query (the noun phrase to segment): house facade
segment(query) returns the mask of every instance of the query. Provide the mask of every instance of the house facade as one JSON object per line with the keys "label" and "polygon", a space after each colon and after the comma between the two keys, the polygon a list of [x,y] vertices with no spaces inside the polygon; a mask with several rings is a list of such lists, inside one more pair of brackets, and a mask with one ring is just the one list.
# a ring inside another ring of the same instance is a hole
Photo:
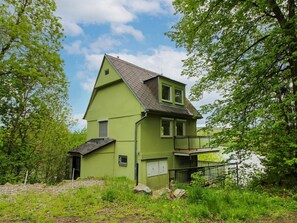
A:
{"label": "house facade", "polygon": [[105,55],[102,62],[84,118],[87,122],[87,142],[69,152],[72,157],[72,165],[75,176],[83,178],[109,176],[114,177],[123,176],[147,185],[152,188],[159,188],[169,185],[169,170],[197,165],[197,153],[206,152],[202,147],[203,142],[196,140],[196,120],[201,117],[194,107],[185,97],[185,84],[179,82],[142,68],[113,56]]}

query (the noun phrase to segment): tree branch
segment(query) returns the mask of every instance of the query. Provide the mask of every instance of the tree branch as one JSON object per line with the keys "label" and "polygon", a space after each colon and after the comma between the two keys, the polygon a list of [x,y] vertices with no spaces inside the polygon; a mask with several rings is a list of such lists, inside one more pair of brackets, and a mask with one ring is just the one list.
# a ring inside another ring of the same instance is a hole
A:
{"label": "tree branch", "polygon": [[241,53],[232,61],[230,62],[232,63],[237,62],[239,59],[240,58],[248,51],[255,46],[270,36],[271,35],[268,35],[264,36],[255,42],[251,45],[245,50]]}

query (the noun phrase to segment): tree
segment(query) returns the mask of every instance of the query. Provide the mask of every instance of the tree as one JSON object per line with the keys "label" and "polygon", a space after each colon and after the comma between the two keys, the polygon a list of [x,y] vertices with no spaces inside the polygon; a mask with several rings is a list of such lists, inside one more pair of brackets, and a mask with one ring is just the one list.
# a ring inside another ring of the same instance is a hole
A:
{"label": "tree", "polygon": [[[62,27],[58,19],[54,14],[56,8],[54,0],[3,0],[0,4],[0,87],[0,135],[1,139],[0,148],[0,183],[5,183],[5,181],[17,181],[22,175],[25,170],[32,168],[40,157],[38,146],[42,140],[40,137],[46,129],[44,127],[51,124],[62,123],[67,124],[69,113],[67,102],[67,91],[68,85],[65,74],[63,70],[63,62],[59,56],[59,52],[62,48],[61,41],[63,37]],[[56,139],[57,134],[52,140]]]}
{"label": "tree", "polygon": [[177,14],[181,14],[180,19],[167,34],[172,40],[176,41],[177,45],[186,49],[189,57],[184,61],[184,74],[197,77],[197,81],[191,91],[193,99],[199,99],[205,91],[219,90],[222,98],[201,108],[204,113],[211,112],[211,116],[207,120],[207,126],[223,126],[224,130],[218,134],[217,142],[229,143],[229,151],[234,151],[243,156],[251,152],[263,155],[263,163],[266,167],[269,179],[276,183],[297,182],[297,65],[297,27],[296,0],[203,0],[199,1],[191,0],[175,0],[173,3]]}

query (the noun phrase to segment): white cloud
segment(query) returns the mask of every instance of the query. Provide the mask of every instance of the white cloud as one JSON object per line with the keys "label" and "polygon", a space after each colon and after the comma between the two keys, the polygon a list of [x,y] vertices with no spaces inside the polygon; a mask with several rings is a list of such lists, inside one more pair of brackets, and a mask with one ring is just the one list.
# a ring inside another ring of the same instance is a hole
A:
{"label": "white cloud", "polygon": [[57,5],[57,9],[58,15],[67,20],[77,23],[93,24],[112,23],[127,23],[131,21],[136,18],[137,14],[150,14],[154,15],[162,13],[168,13],[172,8],[170,0],[88,0],[84,1],[78,0],[56,0]]}
{"label": "white cloud", "polygon": [[72,128],[74,130],[82,130],[80,129],[86,128],[87,124],[85,119],[84,121],[83,118],[84,114],[75,114],[72,116],[72,120],[76,123],[75,124]]}
{"label": "white cloud", "polygon": [[[125,0],[127,1],[122,1],[127,8],[136,13],[143,13],[154,14],[165,13],[168,6],[165,4],[164,3],[169,3],[162,0]],[[163,5],[162,3],[163,2]]]}
{"label": "white cloud", "polygon": [[[57,15],[62,18],[62,22],[66,35],[73,36],[83,35],[84,31],[81,25],[84,24],[119,24],[123,25],[134,21],[138,15],[147,14],[156,16],[160,14],[173,14],[172,0],[88,0],[84,1],[78,0],[56,0],[57,8]],[[134,36],[138,40],[143,40],[143,34],[139,31],[130,26],[121,28],[127,30],[119,34],[128,33]]]}
{"label": "white cloud", "polygon": [[89,50],[90,52],[99,53],[103,51],[107,51],[112,49],[115,47],[113,46],[118,46],[122,44],[119,41],[112,38],[106,35],[105,35],[97,38],[96,41],[95,41],[90,44]]}
{"label": "white cloud", "polygon": [[70,44],[64,44],[64,48],[68,54],[74,55],[81,54],[82,52],[82,48],[81,44],[82,44],[80,40],[76,40],[78,41],[75,41]]}
{"label": "white cloud", "polygon": [[[88,54],[86,55],[85,56],[85,60],[87,69],[90,71],[96,71],[98,72],[104,55],[102,54]],[[97,73],[96,74],[97,76]]]}
{"label": "white cloud", "polygon": [[132,26],[125,25],[119,24],[115,25],[113,25],[111,26],[112,30],[113,33],[119,35],[125,34],[129,34],[133,36],[136,40],[141,41],[145,40],[144,39],[144,36],[142,32],[139,30],[134,29]]}
{"label": "white cloud", "polygon": [[81,83],[81,87],[84,88],[82,89],[88,92],[92,92],[96,79],[96,77],[88,77],[83,80],[85,81]]}
{"label": "white cloud", "polygon": [[61,22],[63,26],[65,34],[71,36],[76,36],[80,35],[84,33],[83,29],[77,24],[73,22],[70,22],[66,20],[62,20]]}
{"label": "white cloud", "polygon": [[67,20],[75,23],[94,24],[99,24],[111,22],[125,23],[129,22],[133,20],[135,16],[132,12],[129,12],[123,3],[123,1],[111,0],[89,0],[85,1],[77,0],[57,0],[57,9],[58,15]]}

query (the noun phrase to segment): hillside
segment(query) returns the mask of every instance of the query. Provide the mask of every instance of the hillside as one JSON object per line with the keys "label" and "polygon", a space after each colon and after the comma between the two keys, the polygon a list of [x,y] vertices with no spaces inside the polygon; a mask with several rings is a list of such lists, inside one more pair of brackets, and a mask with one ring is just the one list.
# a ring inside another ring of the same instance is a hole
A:
{"label": "hillside", "polygon": [[116,178],[114,179],[95,179],[71,181],[65,182],[56,186],[46,186],[42,184],[28,185],[6,185],[0,186],[0,222],[286,222],[290,223],[297,222],[297,206],[296,195],[291,194],[287,191],[283,191],[282,196],[278,194],[253,192],[244,189],[216,188],[204,188],[193,186],[183,186],[187,192],[187,197],[180,199],[170,199],[169,194],[154,196],[133,193],[133,182],[123,178]]}

